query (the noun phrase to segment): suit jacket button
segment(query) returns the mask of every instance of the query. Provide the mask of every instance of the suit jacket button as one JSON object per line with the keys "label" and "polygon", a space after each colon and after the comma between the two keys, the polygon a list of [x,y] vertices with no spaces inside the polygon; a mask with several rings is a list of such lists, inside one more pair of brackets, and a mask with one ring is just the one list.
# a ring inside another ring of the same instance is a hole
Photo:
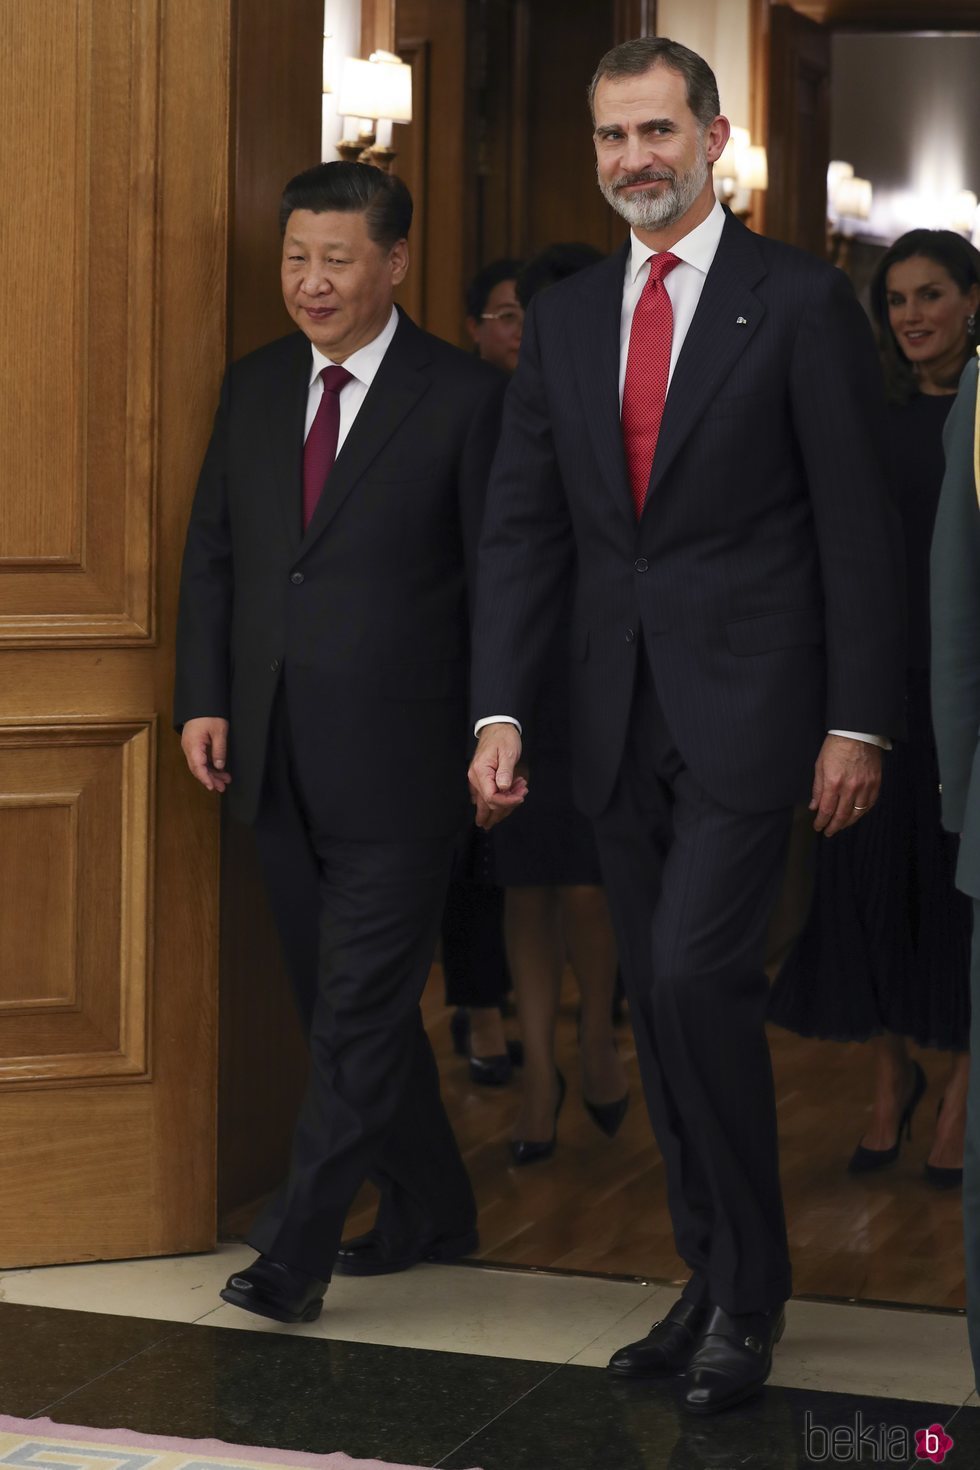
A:
{"label": "suit jacket button", "polygon": [[625,635],[626,644],[633,644],[635,640],[635,631],[631,628],[627,628]]}
{"label": "suit jacket button", "polygon": [[649,561],[644,557],[639,557],[634,563],[634,569],[639,573],[645,573],[649,568]]}
{"label": "suit jacket button", "polygon": [[270,668],[273,673],[279,672],[280,667],[280,662],[277,658],[271,661]]}
{"label": "suit jacket button", "polygon": [[301,585],[304,581],[304,574],[300,571],[294,571],[291,575],[290,580],[293,585]]}

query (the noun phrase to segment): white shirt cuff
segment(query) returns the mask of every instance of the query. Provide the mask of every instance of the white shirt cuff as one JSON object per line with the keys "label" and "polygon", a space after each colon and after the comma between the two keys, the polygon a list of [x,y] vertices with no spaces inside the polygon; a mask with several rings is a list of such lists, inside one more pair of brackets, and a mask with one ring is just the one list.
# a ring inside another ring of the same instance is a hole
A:
{"label": "white shirt cuff", "polygon": [[874,745],[884,750],[892,750],[892,741],[885,737],[872,734],[836,729],[832,729],[827,733],[834,735],[857,740]]}
{"label": "white shirt cuff", "polygon": [[507,723],[516,727],[518,732],[522,734],[522,727],[519,721],[512,717],[504,715],[496,715],[483,718],[477,721],[474,728],[474,734],[478,735],[484,726],[495,723]]}

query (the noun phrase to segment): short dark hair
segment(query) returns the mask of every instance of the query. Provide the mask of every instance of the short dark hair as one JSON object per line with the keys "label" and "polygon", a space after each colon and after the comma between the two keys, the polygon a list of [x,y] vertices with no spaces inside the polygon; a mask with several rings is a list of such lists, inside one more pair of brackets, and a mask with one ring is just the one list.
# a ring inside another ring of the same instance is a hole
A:
{"label": "short dark hair", "polygon": [[[923,257],[944,268],[965,295],[975,285],[980,286],[980,252],[962,236],[950,230],[921,228],[910,231],[898,238],[885,253],[876,267],[870,286],[870,303],[877,327],[887,396],[891,402],[906,403],[917,392],[917,381],[913,366],[903,354],[890,324],[887,297],[887,275],[893,265],[915,257]],[[976,325],[968,337],[970,352],[977,346],[978,333]],[[965,358],[947,386],[954,387],[965,364]]]}
{"label": "short dark hair", "polygon": [[505,281],[516,280],[524,264],[522,260],[515,258],[501,258],[490,262],[478,271],[467,286],[465,293],[465,310],[468,318],[478,319],[486,308],[491,293],[495,287]]}
{"label": "short dark hair", "polygon": [[534,295],[573,274],[604,259],[602,252],[590,244],[575,242],[561,242],[550,245],[529,261],[517,279],[517,296],[525,310]]}
{"label": "short dark hair", "polygon": [[282,194],[279,213],[280,231],[284,236],[289,217],[295,210],[306,210],[316,213],[336,211],[364,213],[370,240],[388,250],[398,241],[407,237],[413,217],[413,203],[410,192],[402,180],[373,166],[356,162],[332,161],[318,164],[297,175],[288,182]]}
{"label": "short dark hair", "polygon": [[644,37],[622,43],[608,51],[601,59],[588,88],[588,99],[593,118],[595,93],[599,82],[604,78],[617,79],[643,75],[658,64],[681,74],[686,82],[688,105],[702,129],[707,128],[721,112],[716,78],[708,63],[698,54],[681,44],[662,37]]}

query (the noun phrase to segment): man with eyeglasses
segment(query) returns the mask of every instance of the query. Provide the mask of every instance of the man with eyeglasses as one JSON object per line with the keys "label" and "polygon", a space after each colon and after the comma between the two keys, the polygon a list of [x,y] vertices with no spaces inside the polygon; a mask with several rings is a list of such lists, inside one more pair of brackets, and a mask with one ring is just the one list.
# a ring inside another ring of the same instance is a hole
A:
{"label": "man with eyeglasses", "polygon": [[509,374],[516,370],[523,328],[524,312],[517,295],[516,283],[524,262],[517,259],[505,258],[491,262],[480,270],[466,290],[466,325],[479,357]]}

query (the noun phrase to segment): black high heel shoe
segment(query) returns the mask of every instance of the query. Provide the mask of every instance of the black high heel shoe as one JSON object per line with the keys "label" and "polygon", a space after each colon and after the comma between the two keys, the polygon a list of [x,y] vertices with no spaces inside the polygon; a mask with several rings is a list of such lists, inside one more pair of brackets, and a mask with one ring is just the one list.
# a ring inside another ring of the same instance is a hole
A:
{"label": "black high heel shoe", "polygon": [[557,1138],[557,1123],[566,1095],[566,1082],[560,1070],[556,1069],[556,1076],[558,1084],[558,1099],[554,1114],[554,1127],[551,1139],[546,1141],[511,1140],[509,1146],[512,1161],[516,1165],[524,1165],[544,1160],[552,1156],[555,1150]]}
{"label": "black high heel shoe", "polygon": [[469,1013],[464,1007],[457,1007],[450,1020],[450,1029],[454,1053],[468,1059],[470,1080],[479,1085],[500,1086],[507,1084],[512,1078],[513,1068],[523,1065],[523,1044],[519,1041],[507,1041],[507,1053],[483,1057],[475,1055],[471,1049],[471,1023]]}
{"label": "black high heel shoe", "polygon": [[629,1091],[622,1097],[608,1104],[600,1104],[594,1103],[583,1097],[584,1106],[595,1123],[607,1137],[613,1138],[622,1124],[629,1106]]}
{"label": "black high heel shoe", "polygon": [[848,1173],[861,1174],[872,1172],[891,1164],[898,1158],[903,1134],[908,1142],[911,1138],[911,1121],[913,1114],[927,1087],[926,1077],[918,1062],[913,1062],[914,1080],[912,1093],[899,1120],[895,1143],[889,1148],[882,1150],[869,1149],[860,1144],[855,1150],[847,1166]]}
{"label": "black high heel shoe", "polygon": [[[961,1187],[963,1179],[963,1168],[932,1165],[927,1162],[924,1166],[924,1176],[927,1182],[935,1188],[941,1190],[948,1190]],[[940,1099],[937,1109],[937,1121],[941,1113],[944,1099]]]}

